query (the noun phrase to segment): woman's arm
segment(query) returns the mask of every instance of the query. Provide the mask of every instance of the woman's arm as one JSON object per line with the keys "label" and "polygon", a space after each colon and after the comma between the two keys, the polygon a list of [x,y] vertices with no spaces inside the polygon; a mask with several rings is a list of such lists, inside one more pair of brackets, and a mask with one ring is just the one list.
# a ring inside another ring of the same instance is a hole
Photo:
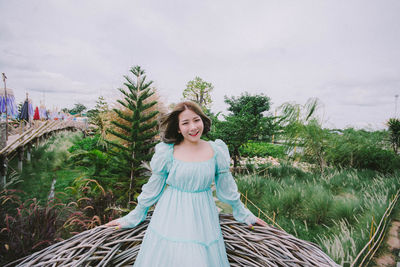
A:
{"label": "woman's arm", "polygon": [[233,216],[237,221],[245,223],[250,226],[257,224],[264,226],[268,225],[264,221],[252,214],[243,204],[240,199],[240,194],[237,187],[236,183],[229,169],[230,165],[230,158],[228,149],[226,145],[223,141],[218,139],[215,142],[217,150],[217,161],[215,181],[216,185],[216,191],[218,199],[232,206],[233,210]]}
{"label": "woman's arm", "polygon": [[168,167],[170,161],[169,154],[170,145],[163,143],[159,143],[155,148],[155,153],[150,163],[152,170],[152,174],[149,180],[146,184],[142,186],[142,191],[138,198],[138,203],[134,210],[133,210],[125,216],[121,218],[112,221],[106,224],[106,226],[115,226],[123,228],[131,228],[136,226],[143,221],[146,217],[149,208],[157,202],[161,196],[164,188],[166,184],[166,179],[168,175],[169,169],[169,165]]}

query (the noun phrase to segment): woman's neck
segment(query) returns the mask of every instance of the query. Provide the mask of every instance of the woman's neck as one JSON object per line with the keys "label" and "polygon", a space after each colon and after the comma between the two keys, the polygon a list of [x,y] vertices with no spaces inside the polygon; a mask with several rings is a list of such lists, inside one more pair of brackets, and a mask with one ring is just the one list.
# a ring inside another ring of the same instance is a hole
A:
{"label": "woman's neck", "polygon": [[203,140],[199,139],[201,140],[195,141],[197,142],[192,142],[187,140],[183,140],[181,143],[181,145],[188,147],[190,147],[194,148],[198,147],[202,145]]}

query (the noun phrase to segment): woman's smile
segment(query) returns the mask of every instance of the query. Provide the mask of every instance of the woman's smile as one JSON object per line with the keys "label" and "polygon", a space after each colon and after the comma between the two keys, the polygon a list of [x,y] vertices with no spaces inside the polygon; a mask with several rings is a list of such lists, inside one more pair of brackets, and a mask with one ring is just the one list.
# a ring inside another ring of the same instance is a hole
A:
{"label": "woman's smile", "polygon": [[189,135],[194,137],[198,135],[199,131],[194,132],[196,133],[189,134]]}
{"label": "woman's smile", "polygon": [[178,117],[179,121],[179,133],[182,134],[184,140],[191,142],[197,142],[199,141],[204,129],[204,125],[202,120],[200,116],[191,110],[187,109],[180,113]]}

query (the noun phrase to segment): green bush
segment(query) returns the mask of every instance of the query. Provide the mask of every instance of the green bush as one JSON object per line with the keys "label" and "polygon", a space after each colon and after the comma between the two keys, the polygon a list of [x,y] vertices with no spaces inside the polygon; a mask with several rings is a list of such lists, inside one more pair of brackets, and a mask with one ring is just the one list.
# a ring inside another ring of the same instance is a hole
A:
{"label": "green bush", "polygon": [[100,136],[98,134],[92,137],[80,138],[75,140],[73,145],[69,148],[68,147],[68,152],[71,153],[76,152],[74,151],[80,150],[91,151],[96,149],[101,151],[105,151],[105,146],[104,148],[101,144],[100,146],[99,140]]}
{"label": "green bush", "polygon": [[305,195],[306,198],[303,201],[304,206],[303,207],[303,213],[302,215],[304,220],[313,225],[317,225],[324,224],[328,225],[332,222],[331,220],[332,218],[330,212],[331,208],[333,204],[333,198],[329,191],[324,188],[320,185],[312,185],[307,188]]}
{"label": "green bush", "polygon": [[334,166],[347,168],[366,169],[374,170],[387,173],[400,169],[400,157],[391,151],[387,141],[388,139],[388,133],[385,131],[380,131],[370,132],[363,130],[355,130],[350,128],[344,130],[340,133],[332,133],[330,137],[329,144],[326,149],[326,159],[327,163]]}
{"label": "green bush", "polygon": [[266,157],[271,156],[275,158],[284,158],[286,154],[285,155],[284,147],[280,145],[273,144],[264,142],[259,142],[249,141],[239,149],[241,156],[248,157]]}

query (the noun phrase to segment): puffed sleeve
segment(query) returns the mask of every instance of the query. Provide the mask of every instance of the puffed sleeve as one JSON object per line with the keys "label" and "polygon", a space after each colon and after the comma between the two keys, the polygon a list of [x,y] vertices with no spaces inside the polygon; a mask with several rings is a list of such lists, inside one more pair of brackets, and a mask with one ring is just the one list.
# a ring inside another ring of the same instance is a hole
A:
{"label": "puffed sleeve", "polygon": [[215,141],[216,155],[216,175],[215,177],[216,191],[218,199],[232,206],[233,210],[233,215],[236,220],[243,223],[250,224],[254,224],[257,219],[243,204],[240,199],[240,194],[237,187],[236,183],[232,176],[229,168],[230,166],[230,157],[228,147],[222,140],[218,139]]}
{"label": "puffed sleeve", "polygon": [[125,216],[117,220],[121,225],[122,228],[132,228],[136,226],[142,222],[146,217],[149,208],[158,201],[161,195],[166,184],[166,179],[168,175],[172,158],[172,145],[164,143],[160,143],[155,146],[155,153],[152,158],[150,164],[152,170],[152,174],[147,183],[142,186],[142,191],[138,198],[138,203],[134,210]]}

